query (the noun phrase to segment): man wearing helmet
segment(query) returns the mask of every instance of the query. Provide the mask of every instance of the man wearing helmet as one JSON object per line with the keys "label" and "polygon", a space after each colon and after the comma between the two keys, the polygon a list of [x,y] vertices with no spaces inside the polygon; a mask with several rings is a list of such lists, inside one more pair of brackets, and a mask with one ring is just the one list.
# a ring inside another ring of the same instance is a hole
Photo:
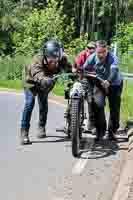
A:
{"label": "man wearing helmet", "polygon": [[22,145],[29,144],[31,143],[29,137],[29,133],[30,123],[31,117],[35,102],[35,97],[38,96],[39,112],[38,135],[39,138],[45,138],[46,136],[46,130],[45,128],[47,120],[48,106],[48,94],[52,89],[54,86],[56,81],[53,75],[60,73],[62,69],[67,72],[71,72],[71,64],[70,64],[65,56],[61,54],[62,50],[61,48],[62,48],[58,42],[54,40],[49,40],[51,41],[46,42],[43,47],[43,51],[42,55],[35,56],[31,65],[25,66],[23,76],[24,89],[25,101],[24,109],[22,114],[21,127],[21,137],[20,135]]}

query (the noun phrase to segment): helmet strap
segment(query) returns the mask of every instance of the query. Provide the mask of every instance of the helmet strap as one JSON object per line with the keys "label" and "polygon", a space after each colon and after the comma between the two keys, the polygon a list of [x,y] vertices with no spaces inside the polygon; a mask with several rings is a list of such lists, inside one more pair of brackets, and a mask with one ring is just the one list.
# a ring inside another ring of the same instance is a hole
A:
{"label": "helmet strap", "polygon": [[[48,61],[46,56],[45,54],[43,60],[45,59],[47,67],[48,65]],[[45,61],[43,61],[43,62],[44,62]]]}

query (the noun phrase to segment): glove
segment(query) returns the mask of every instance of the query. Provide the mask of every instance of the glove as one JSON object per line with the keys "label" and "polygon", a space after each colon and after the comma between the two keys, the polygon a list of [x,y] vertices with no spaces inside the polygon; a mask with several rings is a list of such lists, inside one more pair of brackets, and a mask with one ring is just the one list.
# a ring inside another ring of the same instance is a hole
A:
{"label": "glove", "polygon": [[109,89],[110,83],[108,80],[105,80],[102,84],[103,88],[104,87],[106,95],[109,93]]}
{"label": "glove", "polygon": [[52,79],[55,83],[57,81],[59,77],[57,76],[59,75],[52,77]]}
{"label": "glove", "polygon": [[106,81],[103,81],[102,85],[105,89],[109,88],[110,84],[108,80],[104,80]]}
{"label": "glove", "polygon": [[73,73],[76,73],[77,71],[77,69],[73,67],[72,70]]}
{"label": "glove", "polygon": [[42,87],[45,88],[52,87],[55,83],[56,82],[55,78],[46,77],[48,78],[46,78],[45,76],[45,79],[42,79],[41,82]]}

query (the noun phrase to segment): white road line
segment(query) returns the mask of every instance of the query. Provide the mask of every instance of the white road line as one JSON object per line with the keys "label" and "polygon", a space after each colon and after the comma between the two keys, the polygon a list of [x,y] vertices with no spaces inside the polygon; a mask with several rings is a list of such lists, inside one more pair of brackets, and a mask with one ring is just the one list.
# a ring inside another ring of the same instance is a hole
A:
{"label": "white road line", "polygon": [[9,94],[18,96],[22,96],[24,94],[22,92],[18,92],[10,91],[0,91],[0,94]]}
{"label": "white road line", "polygon": [[[21,93],[17,92],[19,93],[15,92],[9,91],[0,91],[0,94],[9,94],[19,96],[23,96],[23,93],[19,92]],[[65,108],[66,106],[66,105],[55,100],[49,99],[48,101],[51,103],[58,105]]]}
{"label": "white road line", "polygon": [[[72,170],[72,174],[75,175],[80,175],[83,171],[85,168],[87,164],[88,160],[87,158],[88,158],[91,152],[92,146],[93,148],[94,141],[92,141],[91,145],[90,143],[89,151],[82,153],[81,158],[77,161]],[[85,150],[88,145],[87,141],[85,144]],[[85,120],[85,127],[87,124],[87,120]],[[83,159],[84,158],[86,159]]]}
{"label": "white road line", "polygon": [[[72,170],[72,174],[75,175],[81,175],[79,174],[83,173],[83,171],[85,168],[89,160],[87,159],[89,156],[91,152],[89,151],[88,151],[84,153],[83,153],[81,157],[81,159],[79,159],[75,165]],[[94,143],[92,142],[90,146],[90,151],[92,147]],[[84,158],[86,159],[83,159]]]}
{"label": "white road line", "polygon": [[74,175],[78,175],[82,173],[88,161],[87,159],[84,160],[80,159],[75,165],[73,168],[72,173]]}

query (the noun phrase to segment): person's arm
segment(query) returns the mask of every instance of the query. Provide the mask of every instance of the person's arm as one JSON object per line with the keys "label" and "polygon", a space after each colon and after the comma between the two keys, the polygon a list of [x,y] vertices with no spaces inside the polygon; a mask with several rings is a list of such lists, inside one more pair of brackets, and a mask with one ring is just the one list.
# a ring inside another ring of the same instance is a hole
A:
{"label": "person's arm", "polygon": [[74,63],[75,68],[74,66],[74,68],[78,71],[83,71],[83,66],[87,58],[87,54],[86,50],[81,51],[75,58]]}
{"label": "person's arm", "polygon": [[94,64],[93,59],[90,55],[86,60],[84,64],[83,65],[83,70],[86,71],[93,71],[93,70],[95,63]]}
{"label": "person's arm", "polygon": [[113,81],[114,80],[116,79],[118,71],[119,71],[118,66],[118,60],[116,56],[111,55],[110,60],[111,58],[110,72],[110,74],[107,80],[105,80],[102,84],[104,88],[108,88]]}
{"label": "person's arm", "polygon": [[43,70],[41,65],[37,64],[33,64],[31,67],[31,74],[33,78],[34,82],[38,83],[41,87],[46,88],[51,87],[52,83],[53,85],[55,81],[54,82],[53,78],[46,76],[44,70]]}
{"label": "person's arm", "polygon": [[112,63],[110,67],[110,74],[108,78],[108,80],[110,83],[114,80],[116,79],[118,71],[119,71],[118,66],[118,58],[115,56],[113,56],[112,59]]}

